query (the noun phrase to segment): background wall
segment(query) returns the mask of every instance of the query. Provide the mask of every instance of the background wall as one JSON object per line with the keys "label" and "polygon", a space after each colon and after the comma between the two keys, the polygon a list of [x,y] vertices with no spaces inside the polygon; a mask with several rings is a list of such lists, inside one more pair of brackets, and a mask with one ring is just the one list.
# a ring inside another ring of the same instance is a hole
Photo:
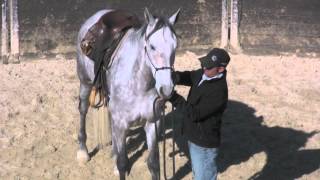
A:
{"label": "background wall", "polygon": [[300,56],[319,56],[320,52],[320,0],[242,0],[240,6],[240,42],[244,51],[244,52],[257,55],[270,54],[289,54],[294,53]]}
{"label": "background wall", "polygon": [[[18,11],[20,27],[20,53],[22,57],[47,56],[51,56],[55,57],[58,54],[74,56],[75,50],[75,42],[78,31],[81,25],[87,18],[100,9],[109,8],[116,8],[127,9],[134,12],[143,20],[143,12],[145,7],[148,7],[152,13],[159,15],[171,16],[178,8],[181,8],[180,18],[176,26],[176,30],[179,37],[179,46],[178,53],[187,50],[191,50],[195,52],[203,52],[209,49],[220,45],[221,25],[221,0],[119,0],[18,0]],[[283,54],[296,54],[299,56],[304,56],[319,57],[320,51],[320,0],[239,0],[240,8],[239,6],[240,27],[239,32],[240,42],[244,53],[257,55],[272,54],[276,55]]]}
{"label": "background wall", "polygon": [[137,1],[127,0],[115,0],[111,1],[101,0],[19,0],[20,37],[21,54],[25,56],[32,56],[40,54],[47,55],[53,55],[61,53],[66,54],[73,54],[75,50],[75,43],[77,32],[84,21],[95,12],[106,7],[115,8],[127,9],[135,13],[143,20],[144,7],[148,7],[151,12],[158,15],[170,16],[181,7],[181,12],[179,20],[176,26],[176,30],[180,40],[179,45],[179,50],[190,49],[207,49],[213,46],[218,46],[220,42],[221,6],[221,2],[213,0],[207,1],[185,0],[181,1],[177,0],[141,0]]}

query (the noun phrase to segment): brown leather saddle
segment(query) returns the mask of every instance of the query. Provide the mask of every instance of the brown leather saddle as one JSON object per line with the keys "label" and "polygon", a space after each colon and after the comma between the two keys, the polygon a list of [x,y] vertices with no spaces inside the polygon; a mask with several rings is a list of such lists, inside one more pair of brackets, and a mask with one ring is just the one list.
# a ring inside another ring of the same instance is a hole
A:
{"label": "brown leather saddle", "polygon": [[94,61],[94,70],[95,76],[93,84],[94,86],[93,91],[97,91],[99,95],[99,102],[92,106],[96,107],[100,107],[107,104],[108,98],[108,93],[106,79],[106,75],[105,71],[109,68],[109,65],[112,55],[120,42],[122,38],[128,29],[140,27],[141,24],[137,16],[130,12],[122,10],[115,10],[105,14],[90,28],[81,42],[81,48],[84,54]]}
{"label": "brown leather saddle", "polygon": [[133,27],[139,27],[141,24],[139,20],[136,15],[128,11],[122,10],[115,10],[105,14],[90,28],[81,42],[81,48],[84,53],[93,60],[96,61],[92,53],[94,49],[108,49],[112,42],[119,38],[123,32]]}

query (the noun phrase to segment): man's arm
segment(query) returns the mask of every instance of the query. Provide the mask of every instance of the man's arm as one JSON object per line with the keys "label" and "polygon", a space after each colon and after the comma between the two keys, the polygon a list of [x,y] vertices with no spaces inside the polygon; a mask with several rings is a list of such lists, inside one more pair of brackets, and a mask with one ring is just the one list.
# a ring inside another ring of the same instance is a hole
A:
{"label": "man's arm", "polygon": [[227,101],[227,95],[222,91],[218,91],[207,97],[202,97],[198,105],[193,105],[189,103],[180,95],[175,92],[174,93],[172,97],[169,101],[173,104],[173,106],[185,112],[190,119],[195,122],[199,122],[204,120],[209,116],[220,111],[224,111]]}
{"label": "man's arm", "polygon": [[185,71],[181,72],[178,71],[174,72],[174,79],[176,84],[179,85],[191,86],[192,84],[192,76],[191,78],[192,71]]}

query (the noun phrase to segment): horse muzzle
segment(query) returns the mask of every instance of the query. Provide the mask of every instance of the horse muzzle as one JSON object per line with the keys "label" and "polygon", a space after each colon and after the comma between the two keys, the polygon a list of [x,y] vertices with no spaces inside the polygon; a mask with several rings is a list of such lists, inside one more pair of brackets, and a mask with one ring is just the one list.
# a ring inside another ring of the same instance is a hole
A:
{"label": "horse muzzle", "polygon": [[173,86],[162,86],[158,89],[157,89],[159,96],[163,99],[169,99],[171,95],[173,90]]}

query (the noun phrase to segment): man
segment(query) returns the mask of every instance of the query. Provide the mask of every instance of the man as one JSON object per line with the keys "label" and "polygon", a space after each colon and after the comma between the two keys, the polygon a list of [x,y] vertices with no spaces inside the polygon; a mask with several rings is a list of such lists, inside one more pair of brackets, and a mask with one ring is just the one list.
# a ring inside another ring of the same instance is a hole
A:
{"label": "man", "polygon": [[187,139],[194,180],[215,180],[217,177],[217,170],[216,159],[220,142],[220,138],[221,120],[223,113],[226,108],[228,99],[228,89],[226,79],[226,68],[230,60],[228,53],[224,49],[214,48],[205,56],[199,59],[201,63],[202,68],[198,70],[194,71],[175,72],[175,78],[178,85],[191,86],[188,96],[187,101],[180,95],[175,92],[169,100],[176,109],[172,114],[180,114],[171,117],[182,119],[182,133]]}

